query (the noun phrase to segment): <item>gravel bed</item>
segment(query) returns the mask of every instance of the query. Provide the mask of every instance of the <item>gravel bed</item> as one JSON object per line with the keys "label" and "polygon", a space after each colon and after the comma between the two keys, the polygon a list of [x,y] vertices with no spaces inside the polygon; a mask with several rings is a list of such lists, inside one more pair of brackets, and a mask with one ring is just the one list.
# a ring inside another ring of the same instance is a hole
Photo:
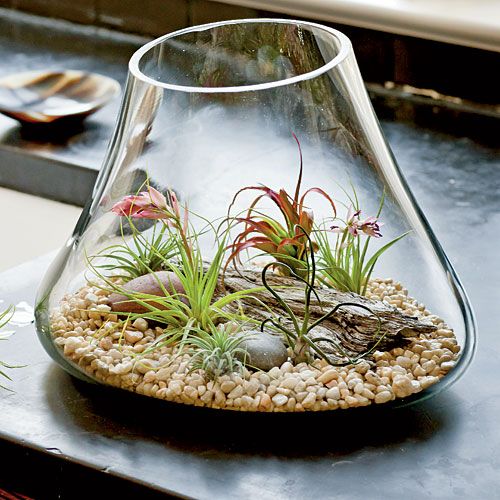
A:
{"label": "gravel bed", "polygon": [[245,369],[243,373],[222,376],[215,381],[206,381],[201,371],[189,372],[189,355],[178,353],[175,347],[163,347],[144,353],[162,332],[161,328],[150,328],[146,320],[138,319],[124,328],[109,307],[107,292],[90,283],[73,295],[65,296],[60,305],[51,315],[51,325],[55,343],[67,358],[77,365],[81,371],[98,381],[141,394],[174,402],[231,410],[272,412],[286,412],[331,410],[385,403],[417,393],[436,383],[454,367],[460,348],[453,332],[442,319],[428,312],[424,305],[411,298],[401,284],[389,279],[375,279],[370,282],[367,295],[370,299],[386,301],[406,314],[424,318],[438,328],[433,333],[413,338],[405,349],[396,348],[386,352],[375,351],[371,359],[346,367],[335,367],[322,360],[294,365],[289,361],[266,372],[255,372]]}

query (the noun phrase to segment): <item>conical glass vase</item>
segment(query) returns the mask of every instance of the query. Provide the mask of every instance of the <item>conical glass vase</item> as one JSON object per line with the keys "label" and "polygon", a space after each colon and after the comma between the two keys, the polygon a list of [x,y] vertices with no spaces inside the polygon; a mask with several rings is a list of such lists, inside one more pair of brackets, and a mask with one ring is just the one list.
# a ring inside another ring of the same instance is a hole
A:
{"label": "conical glass vase", "polygon": [[321,411],[387,404],[398,406],[424,399],[450,386],[466,369],[474,352],[475,328],[469,301],[454,271],[406,185],[382,133],[364,87],[349,39],[334,29],[302,21],[261,19],[224,22],[189,28],[161,37],[138,50],[130,60],[128,83],[113,137],[91,199],[67,244],[49,270],[40,289],[36,307],[37,329],[42,345],[59,365],[76,377],[176,403],[222,409],[265,412]]}

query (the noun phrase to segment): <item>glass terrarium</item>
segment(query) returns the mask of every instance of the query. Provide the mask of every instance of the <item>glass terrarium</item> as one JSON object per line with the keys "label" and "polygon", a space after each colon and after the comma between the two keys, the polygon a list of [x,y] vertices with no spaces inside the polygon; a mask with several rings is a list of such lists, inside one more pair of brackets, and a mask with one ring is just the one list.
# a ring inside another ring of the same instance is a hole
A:
{"label": "glass terrarium", "polygon": [[265,412],[321,411],[385,404],[401,405],[425,398],[449,386],[466,368],[473,354],[475,330],[470,305],[456,275],[403,180],[372,109],[348,38],[332,28],[301,21],[259,19],[224,22],[189,28],[159,38],[136,51],[130,62],[127,86],[115,132],[90,201],[67,244],[56,259],[42,284],[37,303],[37,331],[46,350],[65,370],[80,378],[176,403],[222,409]]}

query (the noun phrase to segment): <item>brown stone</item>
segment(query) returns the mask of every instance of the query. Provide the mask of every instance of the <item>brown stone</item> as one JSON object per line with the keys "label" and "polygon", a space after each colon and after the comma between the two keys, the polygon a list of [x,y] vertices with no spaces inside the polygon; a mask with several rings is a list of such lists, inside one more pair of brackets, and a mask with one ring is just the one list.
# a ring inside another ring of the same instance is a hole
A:
{"label": "brown stone", "polygon": [[[160,296],[165,296],[164,289],[172,294],[183,294],[184,290],[183,286],[176,274],[170,271],[160,271],[141,276],[126,283],[122,288],[127,291],[133,293],[139,293]],[[113,311],[120,312],[140,313],[147,312],[146,307],[120,293],[114,293],[109,296],[109,302]],[[166,309],[165,305],[153,300],[146,301],[160,309]],[[181,296],[181,300],[186,303],[187,299]]]}

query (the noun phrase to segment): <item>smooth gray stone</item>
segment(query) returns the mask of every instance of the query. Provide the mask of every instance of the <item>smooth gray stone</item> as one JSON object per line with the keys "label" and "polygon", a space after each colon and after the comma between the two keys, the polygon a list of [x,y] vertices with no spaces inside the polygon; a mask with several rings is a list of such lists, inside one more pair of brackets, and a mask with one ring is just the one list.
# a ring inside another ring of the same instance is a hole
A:
{"label": "smooth gray stone", "polygon": [[[249,334],[251,335],[240,343],[239,347],[247,351],[246,365],[257,368],[262,370],[267,371],[276,366],[280,367],[288,358],[287,350],[283,342],[278,336],[258,331],[253,331],[240,334],[246,336]],[[242,361],[243,356],[241,356]]]}

